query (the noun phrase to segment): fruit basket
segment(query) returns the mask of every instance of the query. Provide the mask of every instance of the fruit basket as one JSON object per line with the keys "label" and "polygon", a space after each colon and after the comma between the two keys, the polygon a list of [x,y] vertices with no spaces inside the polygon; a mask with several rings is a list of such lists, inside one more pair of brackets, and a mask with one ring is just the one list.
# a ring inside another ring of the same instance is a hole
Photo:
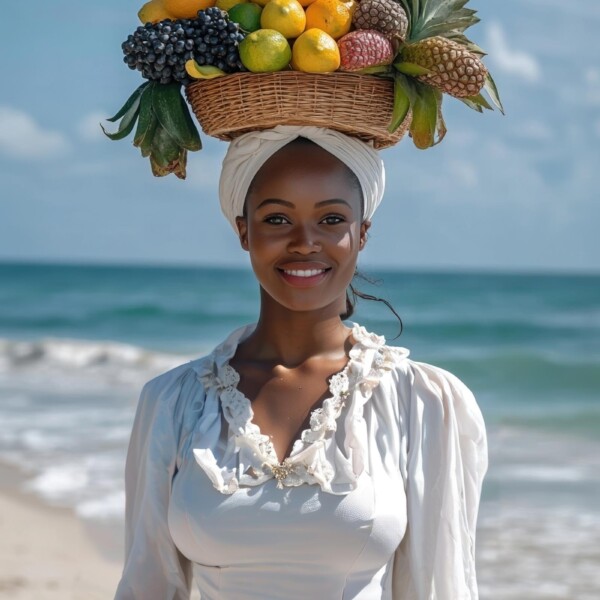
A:
{"label": "fruit basket", "polygon": [[466,7],[468,0],[148,0],[138,14],[142,23],[121,45],[128,68],[138,71],[148,81],[137,88],[114,117],[107,120],[119,123],[117,131],[104,133],[112,140],[122,140],[134,131],[133,144],[149,159],[154,176],[173,174],[184,179],[188,152],[201,150],[201,139],[190,113],[191,107],[205,134],[228,141],[246,132],[284,125],[309,125],[333,129],[372,143],[377,150],[394,146],[407,132],[417,149],[427,149],[441,142],[447,132],[442,112],[443,97],[451,96],[479,113],[496,108],[503,110],[495,84],[483,61],[484,51],[466,37],[465,30],[479,21],[474,10]]}
{"label": "fruit basket", "polygon": [[329,128],[373,142],[375,148],[384,149],[398,143],[406,132],[410,122],[410,113],[406,116],[402,124],[391,134],[388,129],[392,116],[394,85],[392,80],[365,75],[345,73],[312,74],[293,71],[282,71],[265,74],[240,73],[213,79],[196,81],[186,87],[186,96],[204,132],[208,135],[228,141],[248,131],[266,129],[281,125],[309,125]]}

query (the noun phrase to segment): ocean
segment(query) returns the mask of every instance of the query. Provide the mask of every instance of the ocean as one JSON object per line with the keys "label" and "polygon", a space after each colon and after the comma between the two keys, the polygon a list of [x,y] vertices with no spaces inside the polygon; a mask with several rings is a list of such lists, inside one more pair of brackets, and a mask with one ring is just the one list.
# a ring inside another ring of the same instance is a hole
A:
{"label": "ocean", "polygon": [[[591,600],[600,596],[600,276],[532,274],[385,272],[365,270],[374,283],[357,280],[358,289],[388,299],[402,318],[403,332],[395,316],[381,303],[360,300],[353,319],[387,338],[389,343],[409,348],[412,359],[435,364],[456,373],[474,392],[486,420],[490,467],[484,483],[477,536],[478,581],[482,600],[540,599]],[[250,270],[0,263],[0,459],[24,472],[24,489],[51,504],[71,507],[84,520],[122,524],[124,506],[123,471],[127,444],[139,391],[145,381],[172,367],[207,353],[234,328],[255,320],[258,309],[258,289]]]}

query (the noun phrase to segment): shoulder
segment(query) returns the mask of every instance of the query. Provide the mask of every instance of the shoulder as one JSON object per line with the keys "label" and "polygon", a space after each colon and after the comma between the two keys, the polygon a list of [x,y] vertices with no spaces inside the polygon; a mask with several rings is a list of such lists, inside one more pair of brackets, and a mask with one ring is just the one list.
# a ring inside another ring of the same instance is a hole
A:
{"label": "shoulder", "polygon": [[441,367],[410,358],[410,351],[405,347],[389,345],[373,334],[369,334],[374,342],[379,341],[380,368],[387,372],[380,380],[377,396],[388,405],[388,409],[392,408],[401,422],[410,423],[414,426],[417,422],[422,426],[437,424],[447,427],[455,426],[464,432],[477,439],[485,436],[485,426],[481,411],[473,393],[466,383],[455,374]]}
{"label": "shoulder", "polygon": [[145,383],[141,391],[137,412],[147,418],[157,417],[160,412],[161,417],[170,416],[175,422],[180,421],[184,418],[185,413],[199,403],[203,403],[204,397],[203,373],[209,360],[209,355],[201,358],[182,364],[162,373]]}

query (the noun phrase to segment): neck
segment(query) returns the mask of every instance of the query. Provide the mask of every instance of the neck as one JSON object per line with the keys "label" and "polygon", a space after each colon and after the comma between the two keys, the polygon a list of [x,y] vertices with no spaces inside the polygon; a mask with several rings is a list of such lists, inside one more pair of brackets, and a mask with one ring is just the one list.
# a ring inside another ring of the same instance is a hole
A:
{"label": "neck", "polygon": [[340,317],[340,307],[336,305],[315,311],[291,311],[275,303],[261,290],[261,307],[260,316],[255,330],[247,340],[247,349],[254,359],[273,361],[291,367],[299,365],[311,358],[317,357],[333,359],[342,358],[345,354],[345,345],[350,331],[343,323]]}

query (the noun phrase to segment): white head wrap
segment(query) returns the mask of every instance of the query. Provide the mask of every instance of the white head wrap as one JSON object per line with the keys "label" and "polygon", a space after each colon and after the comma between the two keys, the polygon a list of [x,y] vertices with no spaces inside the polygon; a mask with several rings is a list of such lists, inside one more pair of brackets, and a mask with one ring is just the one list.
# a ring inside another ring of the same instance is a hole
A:
{"label": "white head wrap", "polygon": [[361,185],[364,203],[363,220],[370,220],[382,199],[385,185],[385,174],[384,165],[378,153],[370,144],[330,129],[308,126],[287,126],[279,125],[272,129],[247,133],[238,137],[231,142],[224,160],[220,179],[219,194],[222,211],[237,233],[235,218],[243,215],[244,204],[249,187],[257,172],[268,159],[280,149],[298,137],[304,137],[314,142],[339,159],[355,173]]}

